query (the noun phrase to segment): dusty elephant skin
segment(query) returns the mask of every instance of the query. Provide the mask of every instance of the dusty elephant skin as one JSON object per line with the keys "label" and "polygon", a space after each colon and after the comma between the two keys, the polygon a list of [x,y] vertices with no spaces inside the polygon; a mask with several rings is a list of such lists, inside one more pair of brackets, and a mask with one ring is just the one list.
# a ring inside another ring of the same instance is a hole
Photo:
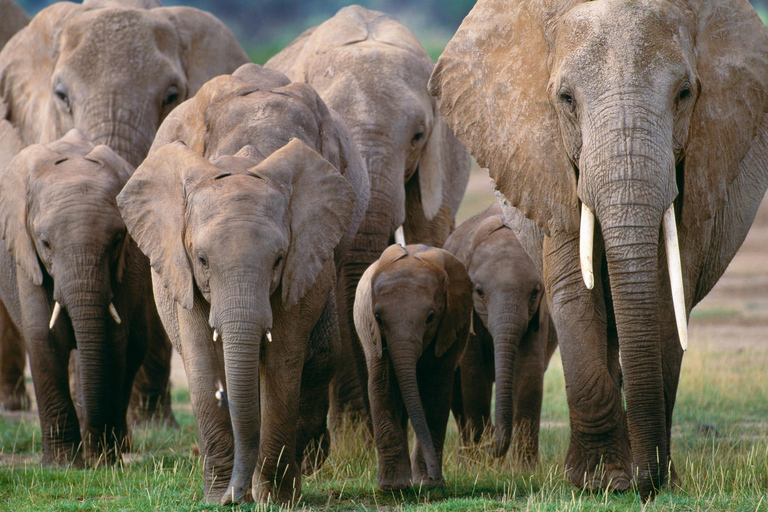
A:
{"label": "dusty elephant skin", "polygon": [[473,285],[473,334],[462,357],[455,379],[452,409],[459,425],[464,443],[478,443],[485,429],[491,429],[491,407],[493,382],[496,386],[494,443],[490,452],[497,457],[503,457],[512,445],[514,461],[524,467],[534,466],[538,459],[538,438],[543,392],[543,378],[550,359],[557,346],[557,336],[549,314],[541,280],[534,265],[510,228],[505,225],[500,205],[496,204],[459,226],[446,241],[444,249],[457,257],[466,268]]}
{"label": "dusty elephant skin", "polygon": [[[358,285],[354,308],[355,325],[364,350],[368,366],[368,384],[375,441],[378,457],[377,484],[384,490],[402,489],[412,484],[422,486],[445,486],[442,471],[442,452],[451,404],[451,393],[456,368],[467,343],[472,309],[472,284],[463,265],[451,254],[443,250],[422,245],[392,245],[364,273]],[[416,433],[416,441],[409,464],[407,426],[409,419]]]}
{"label": "dusty elephant skin", "polygon": [[333,383],[332,416],[334,422],[346,408],[353,410],[356,416],[368,417],[365,359],[355,333],[352,312],[356,286],[362,274],[394,240],[395,229],[403,225],[406,242],[441,247],[455,225],[454,219],[468,182],[471,160],[466,150],[438,115],[436,102],[427,93],[427,83],[434,65],[414,34],[393,18],[383,13],[352,6],[341,10],[332,18],[304,33],[264,66],[286,74],[292,81],[309,83],[330,107],[339,113],[350,129],[355,143],[365,161],[371,184],[371,200],[365,218],[345,260],[339,278],[339,315],[342,320],[341,327],[345,361]]}
{"label": "dusty elephant skin", "polygon": [[[211,14],[188,7],[162,7],[154,0],[135,1],[87,0],[82,4],[59,2],[43,10],[3,48],[0,54],[0,119],[8,120],[24,147],[36,143],[48,143],[61,137],[72,128],[77,128],[96,145],[104,143],[135,167],[143,160],[163,119],[173,108],[192,95],[209,79],[223,73],[230,73],[249,60],[230,31]],[[167,388],[170,359],[159,362],[160,374],[150,374],[142,367],[135,404],[144,403],[135,410],[137,418],[159,414],[171,422],[175,421],[167,405],[170,400]],[[23,370],[23,365],[1,362],[0,367],[1,390],[15,385],[15,375]],[[2,336],[2,352],[23,353],[19,337]],[[17,394],[25,395],[23,388],[17,389]],[[157,403],[161,410],[151,410]]]}
{"label": "dusty elephant skin", "polygon": [[[670,453],[672,417],[686,334],[686,314],[710,291],[745,238],[767,184],[768,31],[746,0],[626,1],[529,0],[521,2],[480,0],[465,20],[438,63],[429,85],[446,119],[482,166],[488,167],[506,203],[505,214],[542,276],[561,347],[570,411],[571,439],[565,463],[572,482],[580,487],[627,489],[634,478],[643,499],[654,496],[675,472]],[[624,411],[619,383],[619,349],[626,407]]]}
{"label": "dusty elephant skin", "polygon": [[[14,328],[23,335],[29,354],[42,432],[43,465],[115,462],[130,442],[126,414],[134,376],[144,357],[154,312],[144,306],[152,301],[149,262],[127,235],[115,198],[132,173],[132,167],[105,145],[94,146],[74,129],[59,141],[46,145],[33,145],[20,152],[0,174],[0,222],[4,242],[0,251],[4,273],[0,283],[0,294]],[[78,388],[70,391],[68,369],[71,352],[76,361]],[[77,412],[71,396],[77,396]]]}
{"label": "dusty elephant skin", "polygon": [[13,0],[0,0],[0,13],[2,13],[2,17],[0,20],[0,49],[20,30],[29,23],[30,19],[21,7]]}
{"label": "dusty elephant skin", "polygon": [[290,502],[300,497],[303,454],[309,447],[307,471],[327,453],[328,388],[339,343],[335,299],[336,270],[334,252],[348,245],[367,208],[368,184],[364,166],[344,126],[307,84],[291,84],[285,76],[251,64],[208,82],[197,95],[176,109],[161,126],[151,152],[117,199],[131,234],[152,263],[155,298],[164,324],[184,362],[203,455],[206,499],[224,504],[247,501],[251,496],[260,501]]}

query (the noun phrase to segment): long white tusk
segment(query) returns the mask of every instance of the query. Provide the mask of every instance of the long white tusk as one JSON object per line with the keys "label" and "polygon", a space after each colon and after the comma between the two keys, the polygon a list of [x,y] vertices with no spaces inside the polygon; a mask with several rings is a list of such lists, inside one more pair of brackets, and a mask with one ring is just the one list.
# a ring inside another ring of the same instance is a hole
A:
{"label": "long white tusk", "polygon": [[216,342],[218,340],[219,336],[218,330],[214,329],[213,334],[213,342]]}
{"label": "long white tusk", "polygon": [[271,331],[267,329],[266,332],[266,337],[269,343],[273,342],[272,341],[272,338]]}
{"label": "long white tusk", "polygon": [[674,203],[664,212],[663,219],[663,228],[669,275],[676,320],[680,342],[684,352],[688,347],[688,341],[686,307],[681,262],[674,209]]}
{"label": "long white tusk", "polygon": [[109,308],[109,312],[112,317],[117,324],[121,324],[121,319],[113,303],[111,302],[110,301]]}
{"label": "long white tusk", "polygon": [[406,243],[404,235],[404,229],[402,225],[396,229],[394,236],[395,238],[395,242],[403,247],[405,247]]}
{"label": "long white tusk", "polygon": [[62,309],[59,303],[55,302],[54,308],[49,322],[49,329],[53,329],[54,326],[60,314]]}
{"label": "long white tusk", "polygon": [[595,216],[589,209],[586,204],[582,203],[582,208],[580,230],[580,257],[582,276],[587,289],[592,290],[594,286],[593,261],[593,247],[595,223]]}

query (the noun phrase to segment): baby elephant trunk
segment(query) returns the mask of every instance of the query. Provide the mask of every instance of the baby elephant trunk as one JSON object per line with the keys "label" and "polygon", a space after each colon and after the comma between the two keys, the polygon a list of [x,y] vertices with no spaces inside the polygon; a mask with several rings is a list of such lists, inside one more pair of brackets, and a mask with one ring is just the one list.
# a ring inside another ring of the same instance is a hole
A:
{"label": "baby elephant trunk", "polygon": [[442,479],[442,469],[437,457],[431,434],[421,400],[417,380],[416,366],[420,354],[417,348],[421,347],[421,340],[408,340],[399,342],[390,343],[389,348],[391,355],[391,359],[404,403],[411,423],[413,427],[425,460],[429,479],[439,483]]}

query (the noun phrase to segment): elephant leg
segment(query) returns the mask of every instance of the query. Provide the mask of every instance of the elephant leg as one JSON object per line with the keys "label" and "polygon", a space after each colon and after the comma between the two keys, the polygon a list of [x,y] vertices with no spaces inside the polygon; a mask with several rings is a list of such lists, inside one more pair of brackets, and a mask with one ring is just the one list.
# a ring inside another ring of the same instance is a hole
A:
{"label": "elephant leg", "polygon": [[[454,392],[459,392],[461,397],[454,397],[454,401],[459,400],[463,407],[463,417],[460,425],[462,440],[465,445],[479,443],[485,430],[492,430],[491,415],[491,405],[493,392],[494,372],[493,347],[490,337],[484,330],[480,333],[471,336],[468,342],[458,370],[456,374],[460,379],[460,388],[454,385]],[[475,321],[479,321],[476,316]]]}
{"label": "elephant leg", "polygon": [[260,371],[261,430],[260,435],[259,455],[252,481],[253,497],[263,503],[271,501],[286,503],[294,502],[300,496],[302,483],[301,458],[303,451],[297,448],[299,419],[299,411],[302,375],[307,347],[306,340],[287,325],[297,319],[276,318],[275,326],[272,332],[273,343],[263,343]]}
{"label": "elephant leg", "polygon": [[384,356],[380,360],[372,361],[369,371],[369,395],[371,399],[371,412],[374,429],[374,438],[378,457],[377,484],[382,490],[389,491],[405,489],[411,485],[411,467],[409,458],[407,429],[408,417],[404,403],[388,357]]}
{"label": "elephant leg", "polygon": [[[595,265],[595,288],[590,291],[584,285],[579,268],[579,234],[555,233],[544,239],[544,277],[549,308],[557,331],[565,375],[570,424],[570,444],[565,463],[569,478],[575,486],[591,489],[609,488],[619,490],[628,489],[632,478],[632,459],[620,390],[610,371],[607,334],[607,323],[602,278],[605,274],[600,266]],[[602,238],[595,236],[595,253],[602,254]]]}
{"label": "elephant leg", "polygon": [[[450,351],[439,359],[427,354],[417,366],[417,377],[422,405],[442,475],[442,461],[443,449],[452,400],[451,392],[453,387],[454,367]],[[411,456],[412,481],[416,485],[434,484],[429,478],[423,451],[417,436]],[[446,484],[442,478],[436,484],[441,487]],[[452,351],[456,352],[455,346]]]}
{"label": "elephant leg", "polygon": [[29,399],[24,380],[24,370],[26,362],[26,352],[22,335],[14,324],[4,304],[0,301],[0,406],[6,410],[12,411],[29,409]]}
{"label": "elephant leg", "polygon": [[130,404],[131,418],[133,423],[158,423],[173,427],[179,427],[171,407],[170,386],[171,360],[173,352],[173,348],[166,334],[155,307],[154,301],[149,300],[145,306],[146,310],[146,330],[147,348],[145,356],[134,380]]}
{"label": "elephant leg", "polygon": [[513,441],[514,459],[516,464],[528,469],[535,467],[538,461],[539,434],[544,382],[544,373],[546,369],[547,358],[546,349],[547,333],[542,329],[535,333],[530,329],[521,340],[517,354],[513,387],[514,391]]}
{"label": "elephant leg", "polygon": [[[234,464],[234,441],[229,411],[225,400],[219,401],[216,396],[219,383],[225,384],[222,343],[212,341],[212,331],[207,321],[209,312],[197,300],[191,312],[171,304],[178,316],[178,331],[175,325],[169,324],[169,332],[178,333],[180,345],[183,349],[181,353],[188,381],[190,396],[198,433],[201,453],[204,458],[204,497],[207,502],[218,503],[228,487]],[[175,321],[174,311],[166,307],[164,321]]]}
{"label": "elephant leg", "polygon": [[302,376],[297,454],[303,457],[296,462],[301,466],[303,475],[311,475],[321,468],[329,453],[331,440],[327,425],[327,419],[329,407],[329,383],[334,374],[335,367],[333,357],[339,352],[340,340],[335,294],[333,288],[329,293],[323,312],[311,335],[309,357],[305,363]]}

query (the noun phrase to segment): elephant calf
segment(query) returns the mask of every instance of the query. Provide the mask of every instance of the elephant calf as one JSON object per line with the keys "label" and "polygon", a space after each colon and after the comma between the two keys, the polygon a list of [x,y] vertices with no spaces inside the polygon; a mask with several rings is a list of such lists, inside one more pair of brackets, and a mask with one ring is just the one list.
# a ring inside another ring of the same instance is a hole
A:
{"label": "elephant calf", "polygon": [[444,248],[456,256],[466,267],[473,286],[474,317],[473,322],[474,334],[460,362],[455,381],[452,407],[465,444],[479,441],[484,429],[491,427],[492,383],[496,382],[496,422],[492,454],[497,457],[505,456],[514,433],[514,460],[526,466],[535,465],[538,457],[538,437],[543,389],[543,376],[557,344],[556,333],[548,311],[542,283],[532,261],[522,247],[511,229],[504,225],[500,204],[496,204],[459,226],[447,240]]}
{"label": "elephant calf", "polygon": [[[369,377],[368,384],[378,462],[377,483],[384,490],[403,489],[413,482],[429,486],[442,486],[442,451],[451,404],[451,392],[456,368],[467,341],[470,325],[472,302],[472,285],[464,267],[458,259],[444,250],[420,245],[392,245],[364,273],[358,285],[354,308],[355,326],[366,356]],[[409,418],[416,434],[416,440],[410,464],[408,454],[407,425]]]}
{"label": "elephant calf", "polygon": [[[117,460],[129,437],[126,416],[134,378],[151,340],[167,343],[152,300],[149,263],[128,235],[115,199],[134,169],[105,145],[93,146],[75,129],[61,139],[46,145],[31,145],[19,153],[0,173],[0,229],[4,242],[0,247],[0,296],[13,325],[23,336],[29,355],[42,432],[43,464],[68,463],[83,465],[82,441],[87,462]],[[78,386],[78,410],[73,403],[68,371],[70,354],[74,349]]]}

